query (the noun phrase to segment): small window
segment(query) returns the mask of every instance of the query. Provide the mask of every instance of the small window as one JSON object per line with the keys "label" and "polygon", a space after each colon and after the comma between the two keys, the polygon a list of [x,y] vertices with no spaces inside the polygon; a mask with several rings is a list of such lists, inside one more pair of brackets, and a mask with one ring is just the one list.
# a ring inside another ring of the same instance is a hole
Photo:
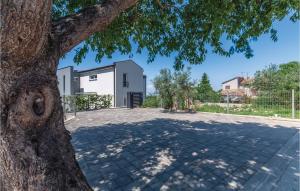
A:
{"label": "small window", "polygon": [[63,93],[65,93],[65,75],[63,75]]}
{"label": "small window", "polygon": [[80,79],[78,77],[74,77],[74,81],[78,81]]}
{"label": "small window", "polygon": [[126,82],[127,80],[127,74],[125,73],[123,73],[123,82]]}
{"label": "small window", "polygon": [[230,89],[230,86],[228,85],[224,87],[226,88],[224,89]]}
{"label": "small window", "polygon": [[125,73],[123,73],[123,87],[128,87],[127,74]]}
{"label": "small window", "polygon": [[97,79],[97,75],[93,75],[89,76],[89,81],[96,81]]}

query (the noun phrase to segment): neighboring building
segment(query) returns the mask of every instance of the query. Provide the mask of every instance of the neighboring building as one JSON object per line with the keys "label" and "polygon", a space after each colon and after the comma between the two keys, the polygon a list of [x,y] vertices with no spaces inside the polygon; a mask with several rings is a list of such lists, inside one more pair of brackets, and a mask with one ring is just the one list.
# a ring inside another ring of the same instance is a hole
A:
{"label": "neighboring building", "polygon": [[66,96],[70,95],[83,94],[112,95],[112,107],[135,107],[143,102],[146,96],[146,76],[142,74],[144,72],[142,68],[132,60],[127,60],[125,61],[116,62],[110,65],[87,70],[79,71],[76,70],[71,66],[66,67],[58,69],[57,74],[59,85],[58,85],[61,96]]}
{"label": "neighboring building", "polygon": [[248,78],[240,77],[235,77],[231,79],[223,82],[222,85],[222,90],[221,94],[225,96],[227,95],[234,96],[238,96],[240,97],[245,96],[252,97],[256,95],[256,91],[252,88],[250,86],[252,79],[247,77]]}

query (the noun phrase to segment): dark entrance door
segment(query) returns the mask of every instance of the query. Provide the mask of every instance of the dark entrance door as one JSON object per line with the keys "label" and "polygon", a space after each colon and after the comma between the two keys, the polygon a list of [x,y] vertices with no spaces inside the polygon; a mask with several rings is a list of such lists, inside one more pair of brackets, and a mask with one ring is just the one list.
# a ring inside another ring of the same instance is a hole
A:
{"label": "dark entrance door", "polygon": [[128,92],[127,99],[128,97],[127,107],[131,108],[135,108],[141,106],[143,101],[143,96],[142,92]]}

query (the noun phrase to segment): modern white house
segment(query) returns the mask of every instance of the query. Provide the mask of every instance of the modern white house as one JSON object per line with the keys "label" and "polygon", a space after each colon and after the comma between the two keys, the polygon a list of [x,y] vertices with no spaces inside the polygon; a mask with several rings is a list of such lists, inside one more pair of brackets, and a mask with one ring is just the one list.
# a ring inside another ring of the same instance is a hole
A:
{"label": "modern white house", "polygon": [[143,68],[130,59],[125,61],[115,62],[113,64],[101,67],[99,67],[87,70],[77,71],[71,66],[66,67],[58,69],[57,73],[58,81],[59,82],[58,86],[61,96],[84,94],[111,95],[112,97],[112,107],[135,107],[141,104],[145,98],[146,94],[146,76],[142,73],[144,72]]}

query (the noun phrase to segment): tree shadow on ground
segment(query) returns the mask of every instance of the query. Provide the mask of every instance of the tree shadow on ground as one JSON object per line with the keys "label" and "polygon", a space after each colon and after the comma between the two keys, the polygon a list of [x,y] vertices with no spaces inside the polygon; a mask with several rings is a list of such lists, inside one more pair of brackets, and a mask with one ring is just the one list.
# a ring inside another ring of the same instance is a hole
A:
{"label": "tree shadow on ground", "polygon": [[244,183],[256,172],[296,133],[297,129],[278,126],[272,127],[257,123],[237,123],[197,122],[183,121],[168,119],[156,119],[154,120],[134,123],[110,124],[92,127],[82,127],[72,133],[72,142],[76,151],[76,157],[90,184],[96,190],[227,190],[238,190],[242,188]]}

